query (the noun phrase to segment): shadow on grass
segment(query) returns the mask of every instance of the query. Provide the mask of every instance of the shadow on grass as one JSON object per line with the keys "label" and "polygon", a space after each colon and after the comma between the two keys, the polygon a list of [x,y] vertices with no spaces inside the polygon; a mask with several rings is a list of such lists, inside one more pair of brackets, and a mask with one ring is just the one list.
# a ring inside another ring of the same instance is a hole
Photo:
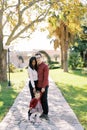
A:
{"label": "shadow on grass", "polygon": [[87,74],[82,72],[84,71],[82,69],[78,69],[76,70],[70,70],[69,73],[72,74],[79,75],[77,76],[87,77]]}
{"label": "shadow on grass", "polygon": [[82,88],[75,87],[67,85],[68,84],[65,85],[60,83],[60,85],[57,81],[56,83],[59,88],[60,88],[61,92],[71,107],[77,116],[79,120],[85,129],[86,127],[87,129],[87,86],[85,86]]}
{"label": "shadow on grass", "polygon": [[56,67],[51,67],[49,68],[50,70],[55,69],[59,69],[61,67],[58,66],[54,66]]}

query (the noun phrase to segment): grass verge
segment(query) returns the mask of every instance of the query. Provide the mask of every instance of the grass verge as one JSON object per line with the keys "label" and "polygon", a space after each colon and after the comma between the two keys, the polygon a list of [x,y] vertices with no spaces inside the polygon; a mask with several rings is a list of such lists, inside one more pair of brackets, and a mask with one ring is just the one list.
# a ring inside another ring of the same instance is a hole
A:
{"label": "grass verge", "polygon": [[53,69],[55,70],[50,70],[50,75],[54,81],[57,85],[58,87],[61,91],[63,95],[75,113],[80,122],[83,126],[85,129],[86,130],[87,130],[87,74],[84,74],[80,71],[82,70],[73,71],[69,71],[69,73],[62,72],[64,71],[61,69]]}
{"label": "grass verge", "polygon": [[8,87],[8,83],[6,82],[0,82],[0,122],[2,120],[8,111],[10,107],[11,107],[14,102],[14,101],[17,96],[21,91],[23,88],[28,77],[27,72],[26,70],[20,70],[14,73],[12,73],[10,74],[11,80],[11,87]]}

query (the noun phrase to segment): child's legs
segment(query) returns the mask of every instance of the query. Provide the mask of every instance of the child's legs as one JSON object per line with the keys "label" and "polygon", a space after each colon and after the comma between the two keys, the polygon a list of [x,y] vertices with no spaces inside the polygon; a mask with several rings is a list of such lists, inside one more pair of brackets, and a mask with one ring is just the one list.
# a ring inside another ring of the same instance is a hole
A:
{"label": "child's legs", "polygon": [[40,117],[41,113],[37,112],[36,121],[38,123],[40,123],[41,122]]}
{"label": "child's legs", "polygon": [[32,110],[28,110],[28,118],[30,121],[30,118],[33,112],[34,114],[36,111],[36,109],[30,109]]}
{"label": "child's legs", "polygon": [[37,112],[35,112],[31,114],[30,119],[31,122],[35,122],[36,120]]}

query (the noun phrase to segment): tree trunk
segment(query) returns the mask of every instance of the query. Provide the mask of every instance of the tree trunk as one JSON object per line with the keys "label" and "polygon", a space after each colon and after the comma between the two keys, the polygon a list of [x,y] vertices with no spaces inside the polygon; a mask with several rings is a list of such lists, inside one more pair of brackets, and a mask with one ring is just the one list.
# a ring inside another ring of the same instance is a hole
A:
{"label": "tree trunk", "polygon": [[68,53],[67,55],[68,51],[68,28],[65,24],[64,29],[64,37],[65,35],[64,42],[64,54],[63,52],[64,56],[63,54],[64,60],[64,68],[63,66],[64,72],[68,72]]}
{"label": "tree trunk", "polygon": [[63,50],[64,46],[64,37],[65,39],[64,32],[64,26],[63,22],[61,22],[60,27],[60,33],[61,31],[60,39],[61,51],[61,66],[62,70],[64,67],[64,56],[63,52],[64,48]]}
{"label": "tree trunk", "polygon": [[63,56],[64,57],[63,62],[64,62],[63,65],[64,72],[68,72],[68,53],[67,55],[68,49],[66,44],[68,43],[65,43],[64,51]]}
{"label": "tree trunk", "polygon": [[61,44],[61,69],[63,69],[63,48]]}
{"label": "tree trunk", "polygon": [[0,52],[0,81],[7,81],[7,61],[6,58],[7,60],[7,55],[5,50],[3,50],[1,54]]}
{"label": "tree trunk", "polygon": [[0,12],[0,81],[4,81],[7,80],[7,59],[6,61],[7,57],[6,50],[3,49],[3,28],[2,24],[3,14],[3,9],[1,9]]}

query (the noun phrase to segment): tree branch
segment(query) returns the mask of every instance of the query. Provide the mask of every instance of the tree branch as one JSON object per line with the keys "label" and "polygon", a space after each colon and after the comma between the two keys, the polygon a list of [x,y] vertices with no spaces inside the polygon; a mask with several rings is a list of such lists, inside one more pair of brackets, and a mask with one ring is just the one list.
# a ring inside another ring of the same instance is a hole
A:
{"label": "tree branch", "polygon": [[7,41],[7,45],[9,45],[12,40],[12,38],[18,28],[21,24],[22,20],[21,21],[22,17],[22,14],[20,12],[20,0],[18,0],[18,6],[17,4],[18,12],[18,22],[16,26],[14,28]]}
{"label": "tree branch", "polygon": [[[46,13],[44,12],[37,17],[37,19],[31,22],[30,24],[25,27],[18,33],[14,37],[14,34],[20,25],[20,23],[17,24],[16,27],[13,30],[7,41],[6,45],[9,45],[11,41],[15,40],[18,36],[20,36],[23,32],[26,31],[29,27],[31,27],[33,24],[37,22],[40,22],[45,19],[46,16],[49,11],[50,8],[48,8],[48,10],[46,11]],[[45,15],[43,16],[43,14]],[[45,13],[45,14],[44,13]],[[43,16],[43,17],[42,16]],[[41,17],[42,17],[42,18]]]}
{"label": "tree branch", "polygon": [[37,1],[33,1],[29,3],[29,5],[22,9],[21,13],[25,13],[23,12],[28,9],[34,5],[38,2],[43,1],[41,0],[35,0]]}
{"label": "tree branch", "polygon": [[[19,36],[33,25],[35,24],[33,23],[40,22],[43,20],[44,20],[48,13],[50,8],[51,8],[51,6],[46,10],[48,11],[45,11],[39,15],[36,19],[36,20],[33,21],[22,29],[21,31],[16,34],[15,33],[17,30],[21,25],[22,19],[22,15],[25,9],[25,7],[21,12],[20,9],[20,0],[18,0],[18,6],[17,4],[18,10],[18,15],[19,13],[18,19],[18,23],[17,24],[12,31],[12,32],[9,37],[6,44],[7,45],[11,44],[9,43],[11,42],[17,38]],[[39,2],[43,0],[36,0],[35,2]],[[32,1],[30,5],[31,5],[32,7],[33,3]],[[28,8],[30,7],[29,5]],[[34,3],[34,4],[35,4],[36,3]],[[27,9],[27,8],[26,7],[26,9]]]}
{"label": "tree branch", "polygon": [[7,17],[7,18],[3,24],[3,29],[4,27],[5,26],[10,15],[10,12]]}
{"label": "tree branch", "polygon": [[[43,15],[44,13],[44,12],[39,16],[38,16],[36,20],[33,21],[23,29],[12,38],[12,42],[14,40],[19,36],[30,27],[34,24],[34,23],[43,21],[47,15],[49,11],[50,7],[46,12],[44,16]],[[44,17],[40,18],[42,16]]]}

